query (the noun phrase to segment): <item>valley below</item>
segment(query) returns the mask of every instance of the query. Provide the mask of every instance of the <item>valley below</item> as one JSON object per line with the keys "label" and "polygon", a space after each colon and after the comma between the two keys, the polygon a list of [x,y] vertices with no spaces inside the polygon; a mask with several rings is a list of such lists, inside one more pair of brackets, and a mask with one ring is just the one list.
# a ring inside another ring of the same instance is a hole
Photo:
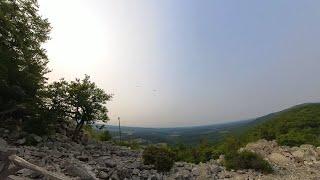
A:
{"label": "valley below", "polygon": [[[132,141],[137,141],[138,143],[147,145],[148,144],[165,143],[169,145],[175,145],[182,144],[190,146],[198,144],[201,140],[205,139],[212,143],[215,143],[220,141],[227,135],[231,133],[238,134],[242,132],[250,126],[253,122],[253,120],[245,120],[247,121],[232,122],[228,123],[211,125],[201,126],[186,127],[166,128],[153,128],[135,127],[121,126],[121,135],[123,140]],[[109,131],[115,139],[119,139],[119,127],[117,126],[107,125],[104,129]]]}

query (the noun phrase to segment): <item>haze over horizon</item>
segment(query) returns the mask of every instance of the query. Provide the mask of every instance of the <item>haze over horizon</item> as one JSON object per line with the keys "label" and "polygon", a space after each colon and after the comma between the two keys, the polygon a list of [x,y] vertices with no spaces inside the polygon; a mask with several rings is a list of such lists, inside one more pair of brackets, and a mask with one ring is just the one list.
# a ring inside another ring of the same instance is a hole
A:
{"label": "haze over horizon", "polygon": [[240,2],[236,0],[227,1],[219,0],[213,1],[145,0],[135,1],[113,0],[97,0],[87,1],[83,0],[53,1],[39,0],[40,12],[52,25],[51,39],[45,46],[50,60],[49,67],[53,70],[48,75],[50,81],[57,80],[62,77],[73,79],[88,74],[97,85],[115,96],[108,104],[110,123],[115,125],[119,115],[124,126],[157,127],[170,127],[202,125],[249,119],[287,108],[294,105],[309,102],[320,102],[320,82],[317,76],[320,68],[320,38],[318,34],[320,30],[320,1],[277,0],[263,1],[244,0]]}

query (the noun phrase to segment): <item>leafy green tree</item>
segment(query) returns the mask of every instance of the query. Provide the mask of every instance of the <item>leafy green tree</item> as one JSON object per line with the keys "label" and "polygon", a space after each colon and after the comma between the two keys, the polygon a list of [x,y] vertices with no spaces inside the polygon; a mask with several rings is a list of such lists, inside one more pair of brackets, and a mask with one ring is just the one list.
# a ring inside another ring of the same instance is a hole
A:
{"label": "leafy green tree", "polygon": [[[46,51],[40,46],[49,39],[50,25],[47,20],[41,17],[38,13],[38,5],[36,0],[1,0],[0,3],[0,115],[11,113],[13,113],[19,109],[33,110],[33,109],[41,104],[39,90],[41,90],[46,82],[46,78],[44,76],[48,71],[47,67],[48,59],[46,55]],[[29,114],[37,114],[33,112]]]}
{"label": "leafy green tree", "polygon": [[105,106],[106,102],[112,98],[112,95],[107,94],[101,89],[97,87],[95,83],[90,81],[90,77],[86,74],[83,80],[77,79],[74,81],[68,82],[63,79],[48,86],[49,99],[47,103],[51,111],[59,117],[68,117],[75,121],[76,125],[73,138],[77,138],[78,135],[84,124],[93,124],[96,120],[107,121],[108,119],[107,113],[107,109]]}
{"label": "leafy green tree", "polygon": [[239,140],[235,137],[231,135],[228,135],[224,140],[224,144],[223,142],[222,147],[224,151],[226,154],[229,153],[233,153],[237,151],[238,151],[238,150],[241,146]]}
{"label": "leafy green tree", "polygon": [[69,83],[63,79],[59,79],[61,80],[52,83],[47,86],[44,92],[44,97],[46,97],[45,104],[45,106],[48,111],[50,115],[55,117],[57,122],[62,121],[64,121],[69,115],[68,111],[69,113],[70,106],[68,102],[68,93]]}
{"label": "leafy green tree", "polygon": [[89,124],[93,123],[97,120],[105,121],[109,120],[107,113],[107,109],[105,105],[107,101],[111,100],[112,95],[107,94],[101,89],[97,87],[95,83],[90,81],[90,78],[87,74],[83,80],[77,79],[75,81],[71,81],[68,88],[68,93],[69,97],[67,102],[70,103],[70,114],[72,114],[75,121],[77,125],[75,130],[74,137],[75,139],[85,122],[86,123]]}
{"label": "leafy green tree", "polygon": [[24,119],[23,128],[28,131],[35,132],[42,134],[48,132],[49,126],[60,121],[64,121],[68,117],[76,121],[77,126],[74,137],[76,137],[83,125],[92,123],[96,120],[107,120],[107,110],[104,105],[111,97],[89,80],[89,75],[82,80],[78,79],[74,81],[68,82],[64,80],[58,81],[46,86],[46,81],[45,74],[49,72],[47,68],[48,59],[45,50],[41,45],[49,39],[49,33],[51,29],[50,25],[47,20],[41,17],[38,13],[38,5],[37,0],[1,0],[0,3],[0,118],[15,117]]}
{"label": "leafy green tree", "polygon": [[83,128],[84,131],[88,134],[89,138],[99,141],[108,141],[112,139],[112,135],[110,134],[108,130],[100,130],[96,129],[91,125],[84,125]]}

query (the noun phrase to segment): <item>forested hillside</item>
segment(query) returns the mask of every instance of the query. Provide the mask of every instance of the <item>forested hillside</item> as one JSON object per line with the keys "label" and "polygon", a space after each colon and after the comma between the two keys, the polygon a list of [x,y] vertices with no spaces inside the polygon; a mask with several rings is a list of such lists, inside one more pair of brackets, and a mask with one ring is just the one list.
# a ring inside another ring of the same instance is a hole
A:
{"label": "forested hillside", "polygon": [[[237,150],[242,147],[244,147],[250,142],[255,142],[260,139],[275,140],[281,145],[292,146],[299,146],[303,144],[311,144],[316,146],[320,146],[319,134],[320,136],[320,103],[315,103],[311,104],[305,104],[299,105],[277,112],[252,120],[237,124],[232,124],[235,125],[226,128],[230,130],[213,142],[212,139],[202,139],[202,141],[197,141],[198,146],[193,146],[192,148],[188,148],[182,145],[175,146],[171,149],[176,153],[179,160],[184,161],[197,163],[202,161],[203,162],[213,158],[217,158],[222,154],[230,154],[225,158],[229,157],[230,162],[237,164],[234,157],[239,157]],[[197,133],[196,128],[193,133]],[[218,134],[219,130],[215,133]]]}
{"label": "forested hillside", "polygon": [[257,139],[277,140],[278,143],[282,145],[297,146],[303,144],[312,144],[318,146],[320,145],[320,139],[319,141],[320,131],[320,103],[314,103],[312,104],[302,104],[280,112],[272,114],[271,116],[259,118],[255,121],[259,122],[255,126],[250,128],[243,136],[242,140],[245,142],[259,140]]}

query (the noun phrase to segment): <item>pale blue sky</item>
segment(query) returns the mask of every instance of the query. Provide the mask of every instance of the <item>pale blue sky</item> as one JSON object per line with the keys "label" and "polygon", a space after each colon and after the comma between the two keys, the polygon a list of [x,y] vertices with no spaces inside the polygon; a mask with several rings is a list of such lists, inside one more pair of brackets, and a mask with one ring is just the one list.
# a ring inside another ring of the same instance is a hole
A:
{"label": "pale blue sky", "polygon": [[297,104],[308,102],[318,102],[320,98],[320,81],[318,76],[320,67],[320,0],[270,0],[266,1],[250,0],[203,0],[199,1],[183,0],[163,0],[159,1],[145,0],[130,1],[120,0],[67,0],[58,0],[52,1],[40,0],[40,11],[53,25],[52,38],[46,45],[50,60],[49,66],[54,71],[49,74],[50,80],[55,80],[61,77],[74,78],[87,73],[101,87],[114,95],[113,101],[108,104],[112,124],[116,122],[116,117],[121,116],[124,125],[156,127],[201,125],[253,118]]}

